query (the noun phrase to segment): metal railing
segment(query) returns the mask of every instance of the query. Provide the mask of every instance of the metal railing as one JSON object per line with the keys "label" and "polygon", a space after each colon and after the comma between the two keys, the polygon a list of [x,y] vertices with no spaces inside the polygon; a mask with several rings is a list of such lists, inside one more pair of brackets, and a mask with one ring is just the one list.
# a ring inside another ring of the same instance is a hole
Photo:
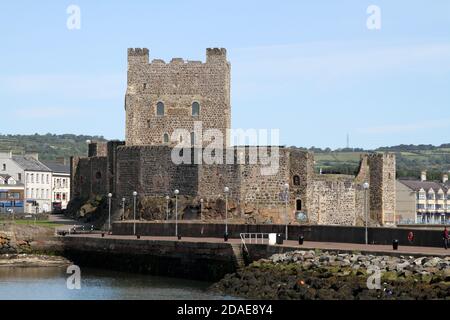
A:
{"label": "metal railing", "polygon": [[56,235],[84,234],[88,234],[98,232],[100,231],[96,230],[95,230],[93,225],[87,226],[78,226],[74,225],[74,226],[68,229],[56,229],[55,231]]}
{"label": "metal railing", "polygon": [[246,251],[248,251],[247,246],[246,248],[246,241],[248,241],[247,243],[252,244],[252,243],[259,244],[257,243],[264,244],[265,244],[265,240],[268,244],[269,237],[269,233],[240,233],[240,235],[241,241]]}

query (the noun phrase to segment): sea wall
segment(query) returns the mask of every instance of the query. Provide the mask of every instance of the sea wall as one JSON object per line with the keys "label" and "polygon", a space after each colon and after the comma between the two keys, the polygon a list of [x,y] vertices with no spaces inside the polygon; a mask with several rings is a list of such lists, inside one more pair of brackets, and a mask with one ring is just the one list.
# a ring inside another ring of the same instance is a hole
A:
{"label": "sea wall", "polygon": [[145,273],[156,275],[211,281],[220,280],[224,275],[236,271],[236,259],[231,245],[226,243],[205,243],[178,241],[153,241],[148,240],[101,238],[74,236],[61,237],[64,247],[64,256],[82,267],[94,267],[107,268],[122,271]]}
{"label": "sea wall", "polygon": [[[377,244],[390,245],[394,239],[398,240],[400,246],[412,246],[441,247],[442,243],[441,230],[430,230],[398,228],[372,227],[368,229],[368,239],[370,244]],[[290,240],[297,240],[300,235],[303,235],[305,241],[355,243],[361,244],[365,242],[365,227],[329,226],[288,225],[288,235]],[[224,236],[225,224],[190,223],[178,223],[178,229],[180,234],[186,237],[211,237],[220,238]],[[285,225],[269,224],[228,224],[228,232],[231,238],[239,238],[241,233],[285,233]],[[137,222],[136,225],[137,234],[144,236],[173,236],[175,231],[175,223],[171,222],[165,223]],[[113,224],[113,234],[120,235],[132,235],[133,223],[129,222],[118,222]],[[411,230],[414,234],[414,240],[411,244],[408,240],[408,234]]]}

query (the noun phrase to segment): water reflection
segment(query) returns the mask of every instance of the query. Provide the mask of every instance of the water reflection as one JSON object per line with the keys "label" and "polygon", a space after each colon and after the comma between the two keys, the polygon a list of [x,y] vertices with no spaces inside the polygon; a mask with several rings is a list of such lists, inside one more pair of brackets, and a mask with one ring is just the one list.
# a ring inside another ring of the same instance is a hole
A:
{"label": "water reflection", "polygon": [[45,300],[70,300],[84,299],[89,300],[102,300],[113,299],[117,300],[138,299],[161,300],[192,299],[196,300],[215,299],[229,299],[231,298],[211,294],[207,289],[212,283],[170,278],[160,277],[86,268],[81,268],[81,290],[69,290],[66,286],[67,277],[66,268],[57,267],[43,268],[7,268],[0,268],[0,299],[11,300],[23,299],[28,300],[40,299]]}

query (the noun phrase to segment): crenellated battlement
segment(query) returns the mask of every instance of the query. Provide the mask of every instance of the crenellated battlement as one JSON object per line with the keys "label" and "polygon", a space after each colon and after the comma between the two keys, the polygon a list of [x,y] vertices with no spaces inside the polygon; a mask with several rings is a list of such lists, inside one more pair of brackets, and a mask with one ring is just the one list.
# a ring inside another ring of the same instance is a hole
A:
{"label": "crenellated battlement", "polygon": [[149,49],[145,48],[128,48],[128,56],[149,56]]}
{"label": "crenellated battlement", "polygon": [[148,64],[149,60],[149,50],[146,48],[129,48],[128,51],[128,63],[129,65]]}
{"label": "crenellated battlement", "polygon": [[[161,59],[153,59],[149,64],[149,49],[145,48],[128,48],[128,60],[129,64],[139,64],[162,65],[180,65],[180,64],[197,66],[204,64],[202,61],[185,60],[182,58],[174,58],[168,63]],[[226,58],[227,52],[225,48],[206,48],[206,63],[226,62]]]}

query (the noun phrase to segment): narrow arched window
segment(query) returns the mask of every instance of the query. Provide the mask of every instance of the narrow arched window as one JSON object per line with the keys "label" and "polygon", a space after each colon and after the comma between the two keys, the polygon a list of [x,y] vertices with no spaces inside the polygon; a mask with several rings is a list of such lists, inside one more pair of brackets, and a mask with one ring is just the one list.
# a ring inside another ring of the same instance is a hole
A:
{"label": "narrow arched window", "polygon": [[195,144],[195,133],[193,132],[191,132],[190,137],[191,142],[191,146],[194,146]]}
{"label": "narrow arched window", "polygon": [[157,105],[157,111],[156,109],[157,116],[164,116],[165,114],[165,107],[163,102],[158,102]]}
{"label": "narrow arched window", "polygon": [[163,136],[163,142],[164,144],[168,144],[169,142],[169,136],[166,132]]}
{"label": "narrow arched window", "polygon": [[198,102],[193,102],[192,107],[192,116],[199,116],[200,110],[200,106]]}
{"label": "narrow arched window", "polygon": [[300,184],[300,177],[297,175],[296,174],[293,178],[293,183],[295,186],[299,186]]}
{"label": "narrow arched window", "polygon": [[302,209],[302,201],[299,199],[297,199],[296,202],[296,211],[301,211]]}

